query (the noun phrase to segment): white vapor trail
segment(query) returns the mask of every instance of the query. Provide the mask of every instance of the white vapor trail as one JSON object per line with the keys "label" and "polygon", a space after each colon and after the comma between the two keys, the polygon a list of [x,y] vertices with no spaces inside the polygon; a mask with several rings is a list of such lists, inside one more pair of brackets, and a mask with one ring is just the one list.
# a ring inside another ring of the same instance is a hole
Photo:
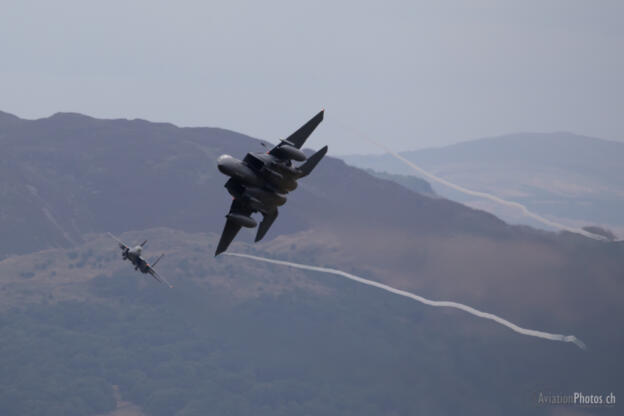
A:
{"label": "white vapor trail", "polygon": [[379,143],[360,132],[356,132],[368,141],[383,149],[391,155],[421,174],[435,182],[439,183],[457,191],[470,195],[490,200],[503,205],[518,209],[526,216],[534,219],[546,225],[571,232],[580,234],[593,239],[606,241],[607,239],[601,236],[591,233],[579,228],[571,227],[565,225],[545,218],[531,211],[525,206],[517,202],[506,200],[491,194],[472,190],[448,181],[433,174],[420,167],[406,158],[395,152],[383,144]]}
{"label": "white vapor trail", "polygon": [[520,334],[554,341],[567,342],[572,343],[581,349],[586,350],[585,344],[574,335],[567,335],[555,334],[531,329],[523,328],[492,313],[484,312],[463,304],[451,301],[437,301],[428,299],[410,292],[394,288],[385,284],[363,278],[337,269],[313,266],[262,257],[246,254],[225,252],[225,255],[240,257],[259,261],[302,269],[337,275],[365,285],[376,287],[394,294],[406,297],[427,305],[435,307],[445,307],[458,309],[471,314],[480,318],[491,320],[508,328]]}

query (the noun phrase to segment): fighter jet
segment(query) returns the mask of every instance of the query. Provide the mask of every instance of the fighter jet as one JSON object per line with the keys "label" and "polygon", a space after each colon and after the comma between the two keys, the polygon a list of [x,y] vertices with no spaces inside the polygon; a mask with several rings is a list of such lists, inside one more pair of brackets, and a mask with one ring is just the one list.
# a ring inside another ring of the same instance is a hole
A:
{"label": "fighter jet", "polygon": [[[254,241],[259,242],[266,234],[278,215],[278,207],[286,202],[285,194],[297,188],[297,180],[308,175],[324,156],[327,152],[328,146],[324,147],[309,158],[300,150],[306,140],[323,119],[324,109],[301,127],[266,153],[248,153],[242,161],[227,155],[220,156],[217,162],[219,171],[231,178],[226,182],[225,187],[232,196],[233,200],[216,252],[215,256],[225,251],[242,227],[253,228],[258,224],[250,215],[259,211],[263,216]],[[305,163],[298,166],[293,166],[293,161]]]}
{"label": "fighter jet", "polygon": [[161,254],[152,264],[149,263],[141,256],[143,248],[146,244],[147,240],[143,241],[142,243],[131,248],[122,241],[110,233],[108,233],[110,237],[117,241],[122,252],[122,256],[123,260],[129,260],[134,266],[135,270],[139,270],[144,274],[149,274],[156,280],[161,283],[166,283],[170,288],[174,288],[165,278],[159,275],[153,267],[160,261],[165,254]]}

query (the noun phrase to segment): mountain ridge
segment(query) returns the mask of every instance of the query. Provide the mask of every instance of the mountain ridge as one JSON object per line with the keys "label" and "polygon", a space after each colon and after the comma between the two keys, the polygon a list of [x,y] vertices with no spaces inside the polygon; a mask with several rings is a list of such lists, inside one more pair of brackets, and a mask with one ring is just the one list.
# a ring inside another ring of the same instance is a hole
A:
{"label": "mountain ridge", "polygon": [[[79,239],[82,234],[95,231],[118,231],[127,228],[105,220],[113,215],[119,218],[131,217],[132,229],[163,225],[192,230],[203,221],[209,223],[210,231],[219,232],[227,203],[222,187],[224,180],[214,169],[216,158],[222,153],[229,153],[242,158],[245,153],[260,147],[258,140],[225,129],[213,128],[179,128],[167,123],[155,123],[133,120],[102,120],[73,113],[49,118],[0,125],[5,148],[11,156],[4,164],[5,191],[17,193],[25,206],[38,206],[49,220],[41,222],[36,211],[29,214],[45,233],[61,228],[72,238]],[[340,209],[360,209],[386,223],[397,222],[391,217],[381,217],[368,207],[371,201],[353,204],[354,200],[375,192],[386,194],[398,192],[416,204],[437,205],[442,209],[453,213],[454,217],[476,215],[486,222],[496,221],[486,213],[473,213],[449,201],[432,202],[428,198],[394,188],[391,182],[376,180],[366,174],[347,167],[342,161],[328,157],[323,163],[339,173],[337,180],[321,170],[302,182],[303,186],[288,197],[293,201],[284,210],[275,226],[297,231],[309,221],[310,215],[301,215],[300,211],[310,210],[311,199],[321,198],[329,205],[334,204],[332,199],[327,200],[323,188],[333,189],[340,185],[345,193],[334,192],[335,197],[342,200]],[[157,216],[147,209],[139,213],[150,218],[140,218],[133,210],[148,200],[155,206],[164,203],[158,199],[163,190],[171,193]],[[342,177],[361,183],[356,194]],[[205,206],[206,215],[188,209],[194,206]],[[51,238],[52,246],[68,238],[57,236]],[[455,226],[473,228],[468,222],[461,220]],[[505,225],[500,223],[490,228],[504,232]],[[405,211],[402,218],[411,223],[410,215]],[[27,186],[27,192],[19,192],[18,186]],[[14,214],[18,219],[24,214],[17,210]],[[364,182],[375,184],[369,191]],[[329,215],[328,210],[322,205],[319,209]],[[46,248],[39,243],[34,249]],[[136,194],[145,194],[145,198],[138,198]]]}
{"label": "mountain ridge", "polygon": [[[80,244],[87,234],[167,227],[189,233],[204,232],[220,235],[230,202],[223,185],[226,179],[214,168],[217,157],[224,152],[242,158],[246,152],[259,148],[258,140],[223,129],[207,128],[179,128],[172,125],[122,120],[101,120],[75,115],[69,116],[0,126],[6,148],[12,156],[0,164],[0,188],[6,204],[0,217],[0,232],[13,238],[1,240],[0,255],[6,256],[56,247],[69,248]],[[259,247],[280,247],[276,254],[291,256],[307,245],[311,257],[321,262],[331,262],[337,267],[350,267],[354,264],[370,264],[381,280],[406,284],[408,288],[427,288],[440,297],[464,294],[476,302],[496,302],[492,296],[478,290],[485,285],[493,285],[513,296],[513,290],[529,291],[531,283],[545,277],[542,267],[552,267],[553,258],[560,264],[549,280],[561,282],[572,272],[580,280],[589,276],[573,271],[580,253],[587,253],[588,261],[609,264],[605,279],[615,279],[617,261],[604,254],[603,244],[572,233],[555,233],[523,226],[511,226],[493,215],[446,199],[414,192],[391,181],[376,178],[335,158],[326,157],[312,175],[304,179],[281,211],[279,219]],[[253,241],[253,234],[244,230],[237,240],[243,243]],[[497,257],[517,266],[506,272]],[[449,284],[457,273],[467,276],[464,282]],[[324,246],[324,241],[334,241],[333,249]],[[522,272],[531,274],[530,279],[521,280]],[[414,272],[421,274],[415,281]]]}
{"label": "mountain ridge", "polygon": [[[620,215],[624,208],[624,169],[621,162],[624,158],[624,143],[568,133],[521,133],[474,140],[443,147],[404,152],[403,156],[435,175],[459,185],[521,203],[540,215],[576,228],[594,224],[613,229],[620,234],[624,231],[624,216]],[[495,214],[510,223],[521,223],[538,226],[535,222],[523,216],[517,211],[471,196],[464,194],[434,183],[435,190],[443,196]],[[348,163],[355,166],[393,173],[414,175],[410,168],[398,162],[389,155],[353,155],[344,157]]]}
{"label": "mountain ridge", "polygon": [[[20,396],[0,396],[2,414],[96,414],[116,407],[112,386],[118,386],[122,397],[151,415],[203,415],[217,408],[224,414],[354,414],[414,414],[503,414],[552,413],[535,407],[534,388],[615,392],[623,386],[620,355],[624,339],[617,330],[624,312],[622,286],[624,243],[603,243],[577,235],[509,225],[493,215],[437,196],[426,196],[327,156],[291,195],[265,240],[253,245],[253,230],[243,230],[232,246],[232,251],[338,269],[434,299],[457,301],[500,316],[525,327],[577,336],[590,346],[586,352],[569,345],[523,337],[497,325],[454,311],[443,311],[334,277],[222,256],[212,257],[230,202],[214,163],[222,152],[238,157],[260,148],[258,140],[219,128],[184,128],[141,121],[92,119],[73,115],[33,121],[0,121],[0,141],[5,152],[0,160],[0,260],[3,350],[0,394],[13,388]],[[130,244],[147,239],[146,257],[167,253],[157,268],[176,286],[172,290],[133,271],[105,232],[110,230]],[[462,400],[448,400],[448,389],[463,392]]]}

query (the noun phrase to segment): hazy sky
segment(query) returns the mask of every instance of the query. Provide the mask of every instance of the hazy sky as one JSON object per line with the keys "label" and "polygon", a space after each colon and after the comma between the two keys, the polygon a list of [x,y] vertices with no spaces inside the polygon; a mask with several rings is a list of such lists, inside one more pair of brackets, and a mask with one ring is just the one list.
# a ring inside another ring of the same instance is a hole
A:
{"label": "hazy sky", "polygon": [[59,111],[74,111],[105,118],[143,118],[156,121],[169,121],[181,126],[219,126],[273,141],[287,135],[319,110],[326,107],[326,121],[308,143],[314,148],[329,142],[331,154],[380,152],[342,126],[353,125],[400,151],[442,145],[473,138],[513,132],[563,130],[624,141],[624,2],[603,0],[425,1],[269,1],[229,2],[83,1],[3,1],[0,16],[0,109],[25,118],[45,117]]}

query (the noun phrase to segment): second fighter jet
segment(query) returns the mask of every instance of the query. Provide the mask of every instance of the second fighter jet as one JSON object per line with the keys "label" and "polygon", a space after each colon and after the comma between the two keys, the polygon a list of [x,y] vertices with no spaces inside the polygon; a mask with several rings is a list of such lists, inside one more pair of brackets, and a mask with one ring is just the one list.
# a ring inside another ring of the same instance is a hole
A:
{"label": "second fighter jet", "polygon": [[151,275],[156,280],[161,283],[166,283],[170,288],[174,288],[165,278],[157,273],[154,267],[162,258],[165,254],[162,254],[154,261],[151,264],[142,257],[142,251],[147,241],[147,239],[140,244],[133,247],[127,245],[117,237],[110,233],[108,233],[109,236],[118,242],[119,247],[122,252],[122,258],[125,260],[129,260],[137,271]]}

